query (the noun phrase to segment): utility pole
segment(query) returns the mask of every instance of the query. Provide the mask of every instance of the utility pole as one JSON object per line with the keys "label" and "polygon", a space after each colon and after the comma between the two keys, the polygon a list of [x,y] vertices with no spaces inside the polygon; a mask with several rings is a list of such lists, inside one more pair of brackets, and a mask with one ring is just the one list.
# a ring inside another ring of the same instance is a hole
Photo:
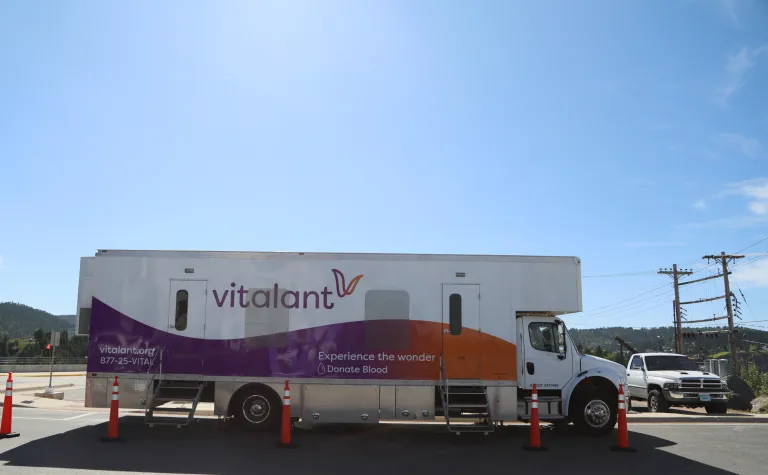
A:
{"label": "utility pole", "polygon": [[673,264],[672,270],[667,269],[659,270],[658,274],[662,274],[671,275],[673,279],[674,290],[675,294],[674,307],[675,331],[675,345],[677,353],[682,354],[683,350],[682,327],[682,323],[679,292],[679,277],[693,274],[693,272],[689,270],[678,270],[677,264]]}
{"label": "utility pole", "polygon": [[737,355],[737,343],[736,336],[734,332],[734,317],[731,293],[728,275],[731,273],[728,270],[728,260],[734,261],[746,257],[742,255],[728,255],[723,251],[720,255],[711,255],[703,256],[703,259],[719,261],[722,266],[722,275],[724,279],[725,297],[727,309],[727,313],[729,328],[729,338],[733,370],[735,375],[740,375],[740,370]]}

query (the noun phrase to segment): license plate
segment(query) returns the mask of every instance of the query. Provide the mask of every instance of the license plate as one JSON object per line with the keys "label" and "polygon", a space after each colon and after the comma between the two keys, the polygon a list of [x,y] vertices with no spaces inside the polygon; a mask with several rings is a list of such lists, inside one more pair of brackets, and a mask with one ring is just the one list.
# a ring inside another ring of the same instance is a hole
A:
{"label": "license plate", "polygon": [[711,396],[709,395],[700,394],[700,401],[707,402],[711,401]]}

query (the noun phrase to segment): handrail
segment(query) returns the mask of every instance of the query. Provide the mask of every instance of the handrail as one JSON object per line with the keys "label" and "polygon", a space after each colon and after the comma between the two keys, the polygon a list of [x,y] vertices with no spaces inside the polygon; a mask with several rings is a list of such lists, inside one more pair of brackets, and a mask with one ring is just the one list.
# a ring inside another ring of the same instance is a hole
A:
{"label": "handrail", "polygon": [[443,413],[445,418],[448,425],[450,425],[450,421],[448,411],[448,399],[449,401],[448,393],[449,389],[448,384],[448,376],[444,358],[443,353],[440,353],[440,367],[441,389],[441,401],[443,409]]}
{"label": "handrail", "polygon": [[[164,351],[161,347],[159,353],[154,356],[147,371],[147,374],[152,373],[146,388],[144,399],[145,405],[150,403],[149,398],[149,391],[153,388],[155,380],[159,373],[161,380],[162,378],[162,367],[163,355]],[[159,363],[158,368],[153,371],[158,354],[159,354]],[[153,401],[154,399],[154,390],[153,392]]]}

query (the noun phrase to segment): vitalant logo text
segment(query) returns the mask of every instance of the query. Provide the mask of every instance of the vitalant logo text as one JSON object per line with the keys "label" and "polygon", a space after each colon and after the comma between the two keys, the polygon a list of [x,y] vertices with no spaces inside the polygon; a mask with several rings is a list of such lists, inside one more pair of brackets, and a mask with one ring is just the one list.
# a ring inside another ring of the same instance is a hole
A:
{"label": "vitalant logo text", "polygon": [[[212,290],[217,307],[223,307],[228,303],[230,307],[235,307],[236,301],[242,309],[252,305],[257,308],[314,308],[319,309],[321,300],[324,309],[333,309],[334,303],[328,300],[334,293],[325,286],[322,291],[314,290],[280,290],[278,283],[274,283],[273,289],[267,290],[262,289],[251,292],[242,285],[236,290],[237,285],[234,281],[229,285],[233,288],[225,290],[220,294],[216,289]],[[347,284],[344,274],[339,269],[332,269],[335,278],[336,296],[342,298],[353,294],[363,275],[357,275]]]}

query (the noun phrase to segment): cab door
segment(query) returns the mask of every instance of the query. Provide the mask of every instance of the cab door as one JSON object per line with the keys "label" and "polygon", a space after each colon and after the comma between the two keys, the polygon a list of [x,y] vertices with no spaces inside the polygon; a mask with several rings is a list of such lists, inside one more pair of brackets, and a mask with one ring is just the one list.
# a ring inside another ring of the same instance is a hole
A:
{"label": "cab door", "polygon": [[573,376],[573,351],[566,346],[565,330],[563,324],[551,317],[522,316],[518,318],[518,333],[522,336],[523,357],[521,361],[521,370],[523,386],[526,389],[531,389],[533,384],[537,384],[537,389],[562,389]]}
{"label": "cab door", "polygon": [[480,298],[480,292],[479,285],[463,284],[443,284],[442,324],[443,330],[442,340],[443,354],[448,379],[481,379]]}
{"label": "cab door", "polygon": [[646,374],[644,368],[644,364],[642,356],[638,355],[634,355],[630,361],[629,369],[626,371],[628,389],[632,397],[638,397],[644,399],[648,397]]}

